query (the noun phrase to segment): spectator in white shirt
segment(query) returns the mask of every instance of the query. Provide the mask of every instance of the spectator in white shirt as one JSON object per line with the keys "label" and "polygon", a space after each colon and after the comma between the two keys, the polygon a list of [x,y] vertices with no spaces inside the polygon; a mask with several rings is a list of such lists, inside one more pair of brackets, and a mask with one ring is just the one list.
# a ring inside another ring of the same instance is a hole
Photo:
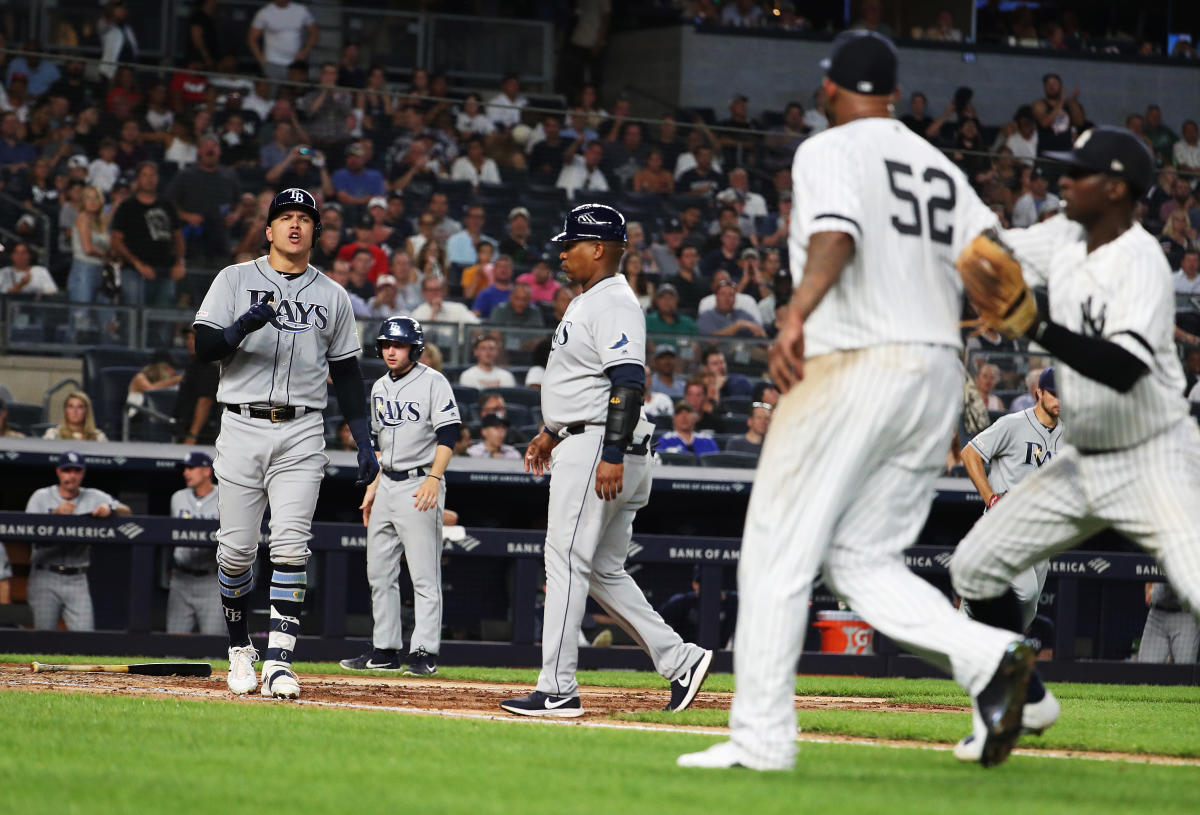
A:
{"label": "spectator in white shirt", "polygon": [[451,180],[469,181],[473,186],[477,186],[481,183],[496,184],[503,183],[496,162],[484,155],[484,144],[481,137],[476,136],[469,139],[466,146],[466,154],[455,159],[451,167]]}
{"label": "spectator in white shirt", "polygon": [[95,187],[107,196],[120,175],[120,168],[115,162],[117,151],[117,144],[113,139],[106,137],[100,141],[98,149],[98,157],[88,164],[87,185]]}
{"label": "spectator in white shirt", "polygon": [[513,446],[504,443],[508,430],[509,422],[506,417],[493,413],[482,416],[481,429],[482,440],[468,447],[466,453],[470,457],[481,458],[520,459],[521,455]]}
{"label": "spectator in white shirt", "polygon": [[1005,128],[1006,135],[1003,144],[1011,150],[1015,159],[1028,166],[1032,166],[1038,154],[1038,137],[1037,124],[1031,106],[1025,105],[1018,109],[1010,126]]}
{"label": "spectator in white shirt", "polygon": [[511,372],[495,364],[499,349],[498,343],[491,335],[483,334],[475,339],[473,352],[477,363],[461,373],[459,384],[480,389],[503,387],[516,387],[516,381]]}
{"label": "spectator in white shirt", "polygon": [[584,148],[582,155],[577,154],[571,155],[565,162],[556,182],[556,187],[566,190],[568,198],[573,200],[576,190],[609,191],[610,187],[600,167],[603,156],[603,147],[599,142],[593,141]]}
{"label": "spectator in white shirt", "polygon": [[427,277],[422,281],[421,291],[424,302],[413,310],[412,316],[421,323],[434,322],[465,324],[478,324],[481,319],[462,303],[445,300],[447,285],[444,278],[436,277]]}
{"label": "spectator in white shirt", "polygon": [[486,111],[487,117],[499,128],[508,129],[521,122],[521,109],[528,104],[528,100],[520,94],[520,83],[518,77],[514,74],[507,74],[500,84],[500,93],[490,99]]}
{"label": "spectator in white shirt", "polygon": [[480,136],[487,136],[495,133],[495,126],[491,119],[483,113],[480,95],[471,92],[465,99],[461,110],[456,115],[456,129],[461,137]]}
{"label": "spectator in white shirt", "polygon": [[1034,167],[1030,172],[1030,191],[1017,199],[1013,207],[1012,226],[1018,228],[1025,228],[1037,223],[1048,213],[1058,212],[1060,204],[1058,197],[1048,191],[1048,182],[1040,167]]}
{"label": "spectator in white shirt", "polygon": [[306,60],[316,43],[319,35],[319,30],[311,13],[306,6],[286,0],[274,0],[269,4],[261,7],[252,20],[248,36],[249,49],[262,68],[264,75],[274,79],[288,79],[288,65],[294,62]]}
{"label": "spectator in white shirt", "polygon": [[1200,173],[1200,129],[1194,120],[1188,119],[1183,122],[1182,129],[1182,138],[1174,144],[1173,151],[1174,160],[1178,170],[1185,172]]}
{"label": "spectator in white shirt", "polygon": [[25,243],[19,242],[12,247],[10,254],[11,265],[0,270],[0,294],[51,295],[57,294],[59,290],[48,270],[43,266],[33,264],[34,258],[32,249]]}
{"label": "spectator in white shirt", "polygon": [[729,188],[739,193],[739,198],[745,204],[741,214],[751,219],[765,217],[769,214],[765,200],[763,196],[750,190],[748,172],[744,169],[739,167],[731,170],[728,177]]}
{"label": "spectator in white shirt", "polygon": [[803,120],[805,124],[809,129],[809,136],[829,128],[829,121],[826,114],[827,96],[823,88],[818,88],[813,95],[813,106],[804,113]]}
{"label": "spectator in white shirt", "polygon": [[1176,294],[1191,295],[1200,295],[1200,253],[1195,249],[1189,249],[1184,252],[1179,270],[1175,272],[1172,276],[1174,290]]}
{"label": "spectator in white shirt", "polygon": [[382,274],[375,281],[375,293],[368,305],[372,317],[381,320],[394,316],[406,314],[408,310],[407,305],[398,295],[397,279],[392,274]]}

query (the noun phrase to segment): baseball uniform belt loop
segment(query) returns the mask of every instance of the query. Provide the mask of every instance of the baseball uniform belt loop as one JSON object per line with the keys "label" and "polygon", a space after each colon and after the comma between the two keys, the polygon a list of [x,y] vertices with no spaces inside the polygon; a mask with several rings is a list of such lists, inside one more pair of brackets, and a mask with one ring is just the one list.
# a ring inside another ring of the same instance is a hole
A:
{"label": "baseball uniform belt loop", "polygon": [[397,471],[383,470],[383,475],[394,481],[405,481],[413,478],[424,477],[429,473],[422,467],[418,467],[404,471]]}
{"label": "baseball uniform belt loop", "polygon": [[274,423],[289,421],[310,412],[310,409],[303,406],[259,407],[247,405],[226,404],[226,409],[230,412],[239,414],[245,418],[260,419],[266,419]]}
{"label": "baseball uniform belt loop", "polygon": [[88,566],[80,566],[76,567],[46,564],[36,564],[34,568],[51,572],[56,574],[65,575],[73,575],[86,574],[88,570]]}

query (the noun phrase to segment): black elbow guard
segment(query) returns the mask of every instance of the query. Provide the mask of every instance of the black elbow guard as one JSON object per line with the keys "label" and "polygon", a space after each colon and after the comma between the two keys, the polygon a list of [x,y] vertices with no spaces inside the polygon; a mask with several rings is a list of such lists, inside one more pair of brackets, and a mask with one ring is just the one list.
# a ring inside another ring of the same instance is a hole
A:
{"label": "black elbow guard", "polygon": [[640,419],[640,412],[642,404],[642,390],[622,385],[613,385],[610,393],[604,437],[604,445],[614,445],[622,451],[630,445],[636,425]]}

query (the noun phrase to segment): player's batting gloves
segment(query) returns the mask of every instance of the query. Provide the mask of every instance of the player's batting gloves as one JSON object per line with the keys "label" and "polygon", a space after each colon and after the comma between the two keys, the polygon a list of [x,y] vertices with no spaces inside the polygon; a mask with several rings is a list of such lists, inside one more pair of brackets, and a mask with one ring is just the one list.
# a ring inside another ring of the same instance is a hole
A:
{"label": "player's batting gloves", "polygon": [[372,446],[369,427],[366,419],[353,419],[348,424],[357,445],[358,465],[358,478],[355,485],[361,487],[373,482],[379,470],[379,465]]}
{"label": "player's batting gloves", "polygon": [[229,344],[236,347],[248,334],[258,330],[276,318],[277,314],[272,305],[267,302],[258,302],[253,305],[244,313],[236,319],[233,325],[224,330],[225,338]]}

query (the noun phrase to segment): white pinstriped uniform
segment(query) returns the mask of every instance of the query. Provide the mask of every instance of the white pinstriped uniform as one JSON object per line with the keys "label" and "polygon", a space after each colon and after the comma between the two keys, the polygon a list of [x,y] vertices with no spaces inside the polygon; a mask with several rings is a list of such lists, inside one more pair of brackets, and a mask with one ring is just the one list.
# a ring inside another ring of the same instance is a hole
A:
{"label": "white pinstriped uniform", "polygon": [[893,119],[861,119],[811,137],[798,148],[793,165],[794,205],[788,245],[795,280],[801,280],[810,237],[816,232],[844,232],[855,238],[856,250],[839,279],[805,323],[805,378],[780,399],[763,449],[749,505],[739,567],[740,605],[734,657],[737,687],[731,714],[732,740],[746,765],[760,769],[791,767],[795,752],[794,676],[805,633],[811,584],[821,568],[831,589],[878,630],[945,669],[973,695],[983,690],[1015,635],[985,626],[957,613],[943,594],[907,569],[902,555],[923,526],[957,413],[962,376],[958,360],[961,284],[952,262],[962,246],[995,220],[958,169],[939,152]]}
{"label": "white pinstriped uniform", "polygon": [[1173,341],[1174,307],[1170,270],[1156,240],[1137,223],[1114,240],[1088,254],[1083,228],[1061,216],[1027,229],[1008,231],[1005,238],[1022,264],[1027,282],[1048,287],[1051,319],[1074,332],[1104,338],[1121,346],[1146,364],[1149,371],[1124,395],[1061,364],[1056,365],[1056,383],[1063,403],[1061,417],[1070,429],[1066,450],[1023,482],[980,521],[960,544],[950,567],[956,591],[969,600],[997,596],[1017,572],[1106,528],[1114,528],[1155,555],[1186,606],[1200,611],[1200,431],[1191,419],[1182,392],[1185,380]]}
{"label": "white pinstriped uniform", "polygon": [[621,275],[600,281],[572,301],[556,329],[542,387],[541,404],[546,428],[555,433],[578,423],[587,426],[583,433],[565,436],[552,451],[547,530],[544,552],[547,585],[543,631],[543,663],[536,690],[552,696],[577,696],[578,635],[589,592],[652,658],[656,671],[672,681],[684,674],[705,652],[697,645],[685,643],[652,607],[625,567],[635,513],[648,503],[652,480],[649,455],[625,455],[622,489],[615,500],[605,502],[594,493],[595,473],[602,449],[611,383],[605,372],[613,366],[629,363],[645,365],[645,319],[635,296]]}
{"label": "white pinstriped uniform", "polygon": [[[1042,425],[1033,407],[1000,418],[970,441],[970,445],[991,468],[988,479],[993,492],[1004,495],[1019,482],[1050,462],[1059,450],[1063,434],[1063,425],[1060,420],[1053,429]],[[1012,585],[1021,607],[1023,629],[1027,629],[1035,617],[1049,567],[1048,562],[1040,561],[1032,567],[1023,571],[1014,578]],[[969,603],[963,600],[963,610],[968,611]]]}

